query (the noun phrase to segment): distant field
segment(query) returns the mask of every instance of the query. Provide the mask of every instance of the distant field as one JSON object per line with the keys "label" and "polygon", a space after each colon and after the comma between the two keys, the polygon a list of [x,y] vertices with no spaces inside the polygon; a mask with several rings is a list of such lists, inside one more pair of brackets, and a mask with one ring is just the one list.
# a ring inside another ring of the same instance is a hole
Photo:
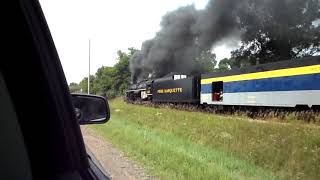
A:
{"label": "distant field", "polygon": [[189,112],[165,108],[153,108],[125,103],[120,98],[110,101],[113,116],[108,124],[91,126],[128,155],[144,165],[151,174],[163,179],[320,179],[320,128],[298,124],[259,123],[231,116],[227,117],[197,112]]}

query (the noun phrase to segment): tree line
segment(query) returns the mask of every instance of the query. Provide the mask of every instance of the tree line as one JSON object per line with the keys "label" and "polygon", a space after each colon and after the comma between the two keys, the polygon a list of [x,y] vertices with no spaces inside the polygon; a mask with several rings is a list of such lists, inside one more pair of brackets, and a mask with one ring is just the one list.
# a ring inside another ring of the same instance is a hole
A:
{"label": "tree line", "polygon": [[[95,74],[90,76],[90,94],[93,94],[105,96],[109,98],[114,98],[114,97],[123,95],[126,89],[130,86],[131,82],[131,75],[129,67],[129,60],[134,53],[139,50],[132,48],[128,48],[128,52],[118,51],[117,54],[117,63],[112,67],[103,66],[99,68]],[[230,60],[226,58],[217,63],[216,56],[213,52],[208,51],[202,53],[200,57],[196,59],[201,65],[203,73],[220,71],[224,71],[230,69],[229,62]],[[73,82],[69,84],[69,88],[71,93],[87,93],[88,89],[88,77],[84,77],[79,83]]]}
{"label": "tree line", "polygon": [[[93,94],[105,96],[112,98],[116,96],[119,96],[123,94],[130,84],[131,78],[129,67],[129,59],[137,50],[133,48],[128,48],[128,52],[118,51],[117,54],[117,63],[112,67],[103,66],[99,68],[95,74],[90,76],[90,94]],[[78,83],[73,82],[69,84],[70,92],[76,92],[87,93],[88,89],[88,79],[89,78],[85,77]]]}

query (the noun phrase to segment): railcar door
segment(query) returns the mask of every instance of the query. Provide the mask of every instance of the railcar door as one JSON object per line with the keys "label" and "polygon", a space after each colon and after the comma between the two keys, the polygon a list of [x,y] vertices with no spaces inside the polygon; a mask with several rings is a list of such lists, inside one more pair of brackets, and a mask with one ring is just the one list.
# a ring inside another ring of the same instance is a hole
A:
{"label": "railcar door", "polygon": [[223,81],[216,81],[218,82],[213,82],[212,85],[212,101],[223,101]]}

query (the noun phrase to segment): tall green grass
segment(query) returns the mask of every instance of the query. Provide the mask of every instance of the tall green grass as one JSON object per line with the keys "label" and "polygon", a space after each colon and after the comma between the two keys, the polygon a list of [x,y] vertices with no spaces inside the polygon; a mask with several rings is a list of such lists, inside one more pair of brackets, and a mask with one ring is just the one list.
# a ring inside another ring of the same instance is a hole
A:
{"label": "tall green grass", "polygon": [[112,110],[112,118],[110,122],[104,125],[92,126],[95,130],[110,140],[117,146],[149,168],[151,173],[163,179],[285,179],[320,179],[320,129],[297,124],[261,123],[252,122],[235,117],[226,117],[198,112],[189,112],[164,108],[153,108],[125,103],[120,99],[116,99],[110,102]]}

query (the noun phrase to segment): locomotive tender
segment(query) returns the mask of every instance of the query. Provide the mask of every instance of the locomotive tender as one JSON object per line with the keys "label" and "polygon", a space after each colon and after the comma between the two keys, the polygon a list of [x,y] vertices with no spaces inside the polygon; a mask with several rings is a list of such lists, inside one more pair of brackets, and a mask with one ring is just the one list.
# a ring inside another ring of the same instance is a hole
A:
{"label": "locomotive tender", "polygon": [[154,102],[175,103],[190,103],[206,105],[249,106],[284,107],[295,107],[299,106],[320,107],[320,56],[315,57],[309,57],[253,66],[241,69],[234,69],[229,71],[204,74],[200,76],[193,76],[179,75],[175,73],[170,74],[162,78],[146,81],[131,87],[126,93],[127,100],[135,101],[136,100],[146,100]]}

